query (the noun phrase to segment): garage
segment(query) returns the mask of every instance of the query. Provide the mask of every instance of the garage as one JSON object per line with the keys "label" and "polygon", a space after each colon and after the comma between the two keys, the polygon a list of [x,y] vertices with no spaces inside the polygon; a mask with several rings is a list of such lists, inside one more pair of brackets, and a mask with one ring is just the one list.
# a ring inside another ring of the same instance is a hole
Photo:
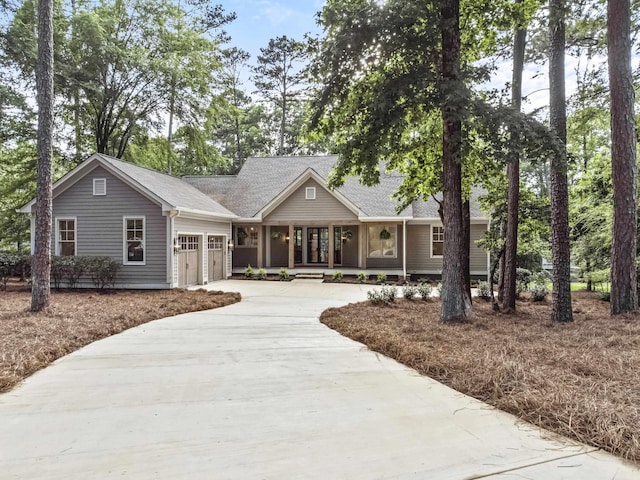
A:
{"label": "garage", "polygon": [[189,236],[183,235],[178,237],[178,242],[180,246],[180,250],[177,254],[178,262],[178,286],[183,287],[197,285],[201,277],[200,266],[200,237],[196,236]]}
{"label": "garage", "polygon": [[224,236],[208,236],[208,281],[210,282],[224,279]]}

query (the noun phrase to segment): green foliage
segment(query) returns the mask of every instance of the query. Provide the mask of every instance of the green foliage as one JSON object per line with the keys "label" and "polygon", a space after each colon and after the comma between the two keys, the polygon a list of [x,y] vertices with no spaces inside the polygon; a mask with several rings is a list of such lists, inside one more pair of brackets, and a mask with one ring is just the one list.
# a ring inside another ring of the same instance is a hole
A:
{"label": "green foliage", "polygon": [[544,284],[536,283],[531,287],[530,291],[532,299],[534,302],[544,301],[545,298],[549,291],[548,287]]}
{"label": "green foliage", "polygon": [[28,268],[30,261],[30,257],[26,255],[17,253],[0,251],[0,290],[6,290],[6,285],[9,278],[15,276],[23,277],[27,268]]}
{"label": "green foliage", "polygon": [[110,287],[114,287],[121,264],[109,257],[103,256],[98,256],[96,257],[86,257],[83,261],[87,273],[96,287],[101,290]]}
{"label": "green foliage", "polygon": [[288,280],[290,276],[286,268],[281,268],[279,272],[279,277],[281,281],[283,281]]}
{"label": "green foliage", "polygon": [[73,256],[53,256],[51,264],[51,277],[53,281],[55,289],[60,289],[64,285],[69,288],[76,289],[81,276],[95,266],[90,259],[93,257]]}
{"label": "green foliage", "polygon": [[382,272],[379,272],[377,275],[377,282],[378,284],[382,284],[386,283],[387,279],[387,277],[386,273]]}
{"label": "green foliage", "polygon": [[333,272],[332,277],[333,280],[338,281],[342,280],[343,278],[343,274],[340,270]]}
{"label": "green foliage", "polygon": [[367,297],[370,302],[376,305],[389,305],[395,302],[397,295],[397,288],[393,286],[384,285],[379,289],[374,289],[367,292]]}
{"label": "green foliage", "polygon": [[253,278],[255,274],[255,272],[252,266],[250,265],[249,264],[246,268],[244,273],[245,277],[249,278]]}
{"label": "green foliage", "polygon": [[420,296],[423,301],[426,301],[431,297],[433,289],[430,284],[429,284],[425,282],[420,282],[417,286],[417,292]]}
{"label": "green foliage", "polygon": [[363,272],[359,272],[357,275],[357,279],[359,283],[363,283],[366,282],[367,278],[367,275]]}
{"label": "green foliage", "polygon": [[267,272],[264,268],[260,268],[257,273],[257,278],[261,280],[263,280],[267,278]]}
{"label": "green foliage", "polygon": [[478,281],[477,288],[477,296],[485,301],[490,299],[491,297],[491,291],[489,283],[485,281]]}
{"label": "green foliage", "polygon": [[419,293],[418,288],[415,286],[408,284],[407,284],[402,287],[402,294],[405,299],[410,300],[414,299]]}

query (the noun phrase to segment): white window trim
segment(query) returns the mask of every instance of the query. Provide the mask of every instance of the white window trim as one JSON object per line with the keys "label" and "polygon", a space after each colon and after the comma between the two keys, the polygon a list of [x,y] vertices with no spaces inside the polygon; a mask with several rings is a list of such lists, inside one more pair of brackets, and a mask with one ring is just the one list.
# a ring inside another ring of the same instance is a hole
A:
{"label": "white window trim", "polygon": [[[434,228],[443,228],[443,225],[433,225],[433,223],[430,227],[430,257],[433,258],[443,258],[443,255],[434,255],[433,253],[434,233]],[[444,246],[444,239],[443,241],[443,248]]]}
{"label": "white window trim", "polygon": [[[146,240],[146,216],[123,216],[123,265],[128,265],[145,266],[147,257]],[[143,236],[142,242],[143,252],[143,261],[128,261],[127,232],[127,220],[142,220]]]}
{"label": "white window trim", "polygon": [[58,256],[60,255],[60,246],[59,225],[59,221],[63,221],[74,220],[74,256],[77,256],[77,217],[66,216],[64,217],[55,217],[55,255]]}
{"label": "white window trim", "polygon": [[[96,196],[106,196],[107,192],[107,182],[106,178],[94,178],[93,181],[93,195]],[[104,193],[97,193],[96,185],[100,182],[102,182],[104,186]]]}
{"label": "white window trim", "polygon": [[394,228],[392,229],[395,230],[395,234],[391,235],[394,240],[394,256],[370,256],[371,249],[370,244],[369,228],[370,224],[366,226],[367,248],[366,254],[368,259],[398,259],[398,226],[394,224],[395,225],[387,225]]}
{"label": "white window trim", "polygon": [[305,199],[308,200],[316,200],[316,187],[306,187],[305,190]]}

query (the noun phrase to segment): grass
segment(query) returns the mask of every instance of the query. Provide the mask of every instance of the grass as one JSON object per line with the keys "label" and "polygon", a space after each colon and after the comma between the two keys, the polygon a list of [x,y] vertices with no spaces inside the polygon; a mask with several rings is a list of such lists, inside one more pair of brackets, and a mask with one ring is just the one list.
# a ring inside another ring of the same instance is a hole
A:
{"label": "grass", "polygon": [[571,291],[577,291],[586,290],[587,285],[586,282],[572,282],[571,285]]}
{"label": "grass", "polygon": [[25,378],[48,365],[57,359],[99,339],[110,336],[152,320],[183,313],[216,308],[240,301],[240,293],[175,290],[157,291],[116,291],[106,294],[87,291],[52,293],[50,308],[35,314],[29,311],[31,297],[29,291],[15,291],[0,292],[0,392],[8,391]]}
{"label": "grass", "polygon": [[536,425],[605,450],[636,462],[640,461],[640,320],[629,317],[611,319],[608,304],[590,292],[574,292],[574,323],[566,325],[552,324],[550,320],[550,303],[519,302],[517,315],[506,315],[493,312],[489,303],[476,300],[473,305],[477,316],[475,322],[459,325],[445,325],[438,320],[440,304],[436,299],[430,302],[398,300],[393,306],[377,307],[367,302],[327,310],[321,317],[322,322],[343,334],[367,345],[370,349],[387,355],[457,390],[491,404]]}

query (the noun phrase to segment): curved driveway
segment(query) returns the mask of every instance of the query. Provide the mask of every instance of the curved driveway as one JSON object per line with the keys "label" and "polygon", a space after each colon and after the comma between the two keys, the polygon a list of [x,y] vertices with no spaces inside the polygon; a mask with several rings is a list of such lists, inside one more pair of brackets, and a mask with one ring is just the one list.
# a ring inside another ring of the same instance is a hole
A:
{"label": "curved driveway", "polygon": [[156,321],[95,343],[60,360],[0,398],[0,479],[313,479],[545,479],[640,479],[640,472],[616,458],[570,442],[544,439],[539,431],[503,413],[449,389],[326,328],[316,320],[323,309],[366,298],[364,287],[353,285],[322,284],[312,280],[296,280],[290,283],[231,281],[215,283],[212,288],[241,291],[243,302],[212,311],[187,314]]}

